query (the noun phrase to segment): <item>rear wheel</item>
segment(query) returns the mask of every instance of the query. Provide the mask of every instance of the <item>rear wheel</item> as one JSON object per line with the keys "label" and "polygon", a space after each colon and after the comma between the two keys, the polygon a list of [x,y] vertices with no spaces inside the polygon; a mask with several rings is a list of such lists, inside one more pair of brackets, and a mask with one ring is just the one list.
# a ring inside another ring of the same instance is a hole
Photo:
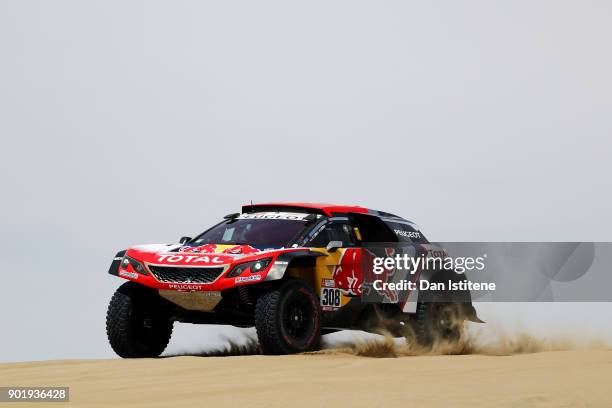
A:
{"label": "rear wheel", "polygon": [[395,337],[404,337],[406,334],[406,329],[410,323],[410,315],[402,312],[402,311],[397,304],[387,303],[374,303],[370,309],[366,312],[364,321],[366,330],[373,333],[381,334],[381,331],[386,332]]}
{"label": "rear wheel", "polygon": [[416,339],[419,344],[425,346],[430,346],[436,341],[456,342],[460,340],[463,334],[463,330],[464,316],[458,303],[449,303],[434,302],[430,303],[418,303],[417,308],[415,330]]}
{"label": "rear wheel", "polygon": [[255,311],[255,324],[261,349],[264,354],[288,354],[314,350],[318,349],[320,341],[320,328],[321,314],[318,299],[309,285],[300,280],[293,279],[286,282],[281,286],[262,295],[257,301]]}
{"label": "rear wheel", "polygon": [[171,337],[173,327],[173,323],[170,319],[168,303],[158,295],[157,291],[133,282],[127,282],[117,289],[110,302],[107,313],[106,327],[108,339],[112,348],[120,357],[127,358],[157,357],[164,351]]}

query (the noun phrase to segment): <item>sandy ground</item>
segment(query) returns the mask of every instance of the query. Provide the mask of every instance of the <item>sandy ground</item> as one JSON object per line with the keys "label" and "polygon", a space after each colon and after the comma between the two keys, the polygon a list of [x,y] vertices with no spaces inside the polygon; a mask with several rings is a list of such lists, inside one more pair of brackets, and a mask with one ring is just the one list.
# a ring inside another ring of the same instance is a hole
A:
{"label": "sandy ground", "polygon": [[[0,385],[70,386],[71,406],[96,407],[163,407],[210,406],[362,406],[412,406],[427,407],[450,406],[612,406],[610,383],[612,376],[612,350],[574,350],[503,356],[464,355],[385,358],[370,358],[341,353],[283,356],[192,357],[188,356],[137,360],[90,360],[58,361],[0,364]],[[63,405],[59,403],[36,403],[37,407]],[[23,407],[28,404],[0,404]]]}

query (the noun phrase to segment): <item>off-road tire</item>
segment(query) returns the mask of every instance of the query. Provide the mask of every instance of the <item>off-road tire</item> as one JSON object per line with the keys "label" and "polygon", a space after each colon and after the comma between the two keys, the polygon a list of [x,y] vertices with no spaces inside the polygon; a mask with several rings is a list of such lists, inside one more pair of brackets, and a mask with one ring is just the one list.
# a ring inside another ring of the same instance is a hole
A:
{"label": "off-road tire", "polygon": [[167,302],[154,290],[133,282],[127,282],[117,289],[110,302],[107,313],[106,324],[107,337],[112,348],[121,358],[133,358],[157,357],[164,351],[172,335],[173,323],[169,318],[169,307]]}
{"label": "off-road tire", "polygon": [[271,355],[288,354],[317,350],[319,348],[320,340],[321,313],[318,298],[310,286],[303,281],[296,279],[292,279],[287,281],[280,286],[265,293],[258,298],[255,309],[255,325],[262,353]]}
{"label": "off-road tire", "polygon": [[453,342],[459,341],[463,335],[463,326],[464,318],[460,304],[455,303],[431,302],[429,303],[418,303],[414,328],[414,332],[418,343],[422,346],[429,347],[438,341]]}

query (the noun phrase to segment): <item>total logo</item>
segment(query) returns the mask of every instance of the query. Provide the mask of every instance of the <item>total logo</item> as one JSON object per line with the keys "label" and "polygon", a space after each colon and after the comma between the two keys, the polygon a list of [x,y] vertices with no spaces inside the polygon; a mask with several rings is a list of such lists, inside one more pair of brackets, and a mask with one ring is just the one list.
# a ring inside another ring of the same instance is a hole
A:
{"label": "total logo", "polygon": [[163,261],[171,263],[181,262],[192,263],[196,263],[200,262],[205,263],[212,263],[221,264],[225,262],[218,256],[214,256],[190,255],[173,255],[167,254],[159,256],[158,262],[163,262]]}

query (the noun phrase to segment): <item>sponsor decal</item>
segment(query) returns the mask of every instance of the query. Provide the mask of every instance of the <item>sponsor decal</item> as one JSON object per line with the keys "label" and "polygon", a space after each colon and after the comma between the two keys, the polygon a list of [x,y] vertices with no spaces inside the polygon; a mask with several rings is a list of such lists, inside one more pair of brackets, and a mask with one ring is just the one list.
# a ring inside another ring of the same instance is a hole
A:
{"label": "sponsor decal", "polygon": [[408,231],[397,229],[395,229],[394,232],[398,235],[403,237],[420,239],[422,237],[421,236],[420,232],[412,231]]}
{"label": "sponsor decal", "polygon": [[302,221],[309,215],[305,213],[276,212],[260,212],[258,213],[251,213],[241,214],[237,219],[272,219],[289,220]]}
{"label": "sponsor decal", "polygon": [[[448,258],[448,253],[443,249],[436,248],[432,249],[427,246],[425,246],[425,247],[427,251],[427,255],[428,257],[439,258]],[[486,253],[485,256],[486,258]]]}
{"label": "sponsor decal", "polygon": [[158,262],[163,262],[163,261],[171,263],[181,262],[190,263],[196,263],[200,262],[207,263],[213,263],[222,264],[224,261],[218,256],[213,256],[191,255],[176,255],[167,254],[163,255],[159,255]]}
{"label": "sponsor decal", "polygon": [[206,245],[194,246],[184,246],[178,249],[178,252],[205,253],[215,253],[217,248],[217,244],[204,244]]}
{"label": "sponsor decal", "polygon": [[120,276],[131,279],[138,279],[138,274],[133,272],[123,271],[125,270],[120,270],[119,272],[119,276]]}
{"label": "sponsor decal", "polygon": [[168,288],[170,289],[177,290],[200,290],[203,286],[200,284],[176,283],[178,284],[168,284]]}
{"label": "sponsor decal", "polygon": [[320,298],[320,302],[321,310],[326,311],[331,311],[339,309],[341,305],[341,290],[337,288],[329,288],[325,287],[321,289]]}
{"label": "sponsor decal", "polygon": [[230,254],[248,254],[261,252],[259,250],[255,248],[248,245],[238,245],[240,246],[235,246],[224,250],[223,253]]}
{"label": "sponsor decal", "polygon": [[337,285],[339,287],[349,296],[357,296],[361,295],[362,275],[359,269],[360,255],[358,250],[354,248],[349,248],[345,250],[341,250],[342,253],[338,262],[338,266],[334,267],[333,274],[333,278]]}
{"label": "sponsor decal", "polygon": [[235,283],[241,283],[248,282],[259,281],[263,278],[262,277],[261,275],[252,275],[248,276],[243,276],[245,277],[240,276],[235,278]]}
{"label": "sponsor decal", "polygon": [[334,288],[335,286],[335,280],[333,279],[322,279],[322,285],[323,287]]}
{"label": "sponsor decal", "polygon": [[[363,261],[366,268],[366,278],[367,284],[364,284],[366,296],[376,293],[386,299],[385,303],[399,303],[399,296],[397,291],[391,290],[387,287],[383,290],[379,291],[372,287],[370,280],[374,281],[374,276],[382,282],[391,282],[396,273],[395,265],[386,265],[383,269],[380,274],[375,274],[373,268],[374,263],[377,255],[369,249],[366,249],[363,253]],[[384,253],[386,257],[393,258],[395,255],[395,248],[384,248]]]}
{"label": "sponsor decal", "polygon": [[206,297],[222,298],[221,297],[221,292],[219,291],[203,291],[201,296]]}

